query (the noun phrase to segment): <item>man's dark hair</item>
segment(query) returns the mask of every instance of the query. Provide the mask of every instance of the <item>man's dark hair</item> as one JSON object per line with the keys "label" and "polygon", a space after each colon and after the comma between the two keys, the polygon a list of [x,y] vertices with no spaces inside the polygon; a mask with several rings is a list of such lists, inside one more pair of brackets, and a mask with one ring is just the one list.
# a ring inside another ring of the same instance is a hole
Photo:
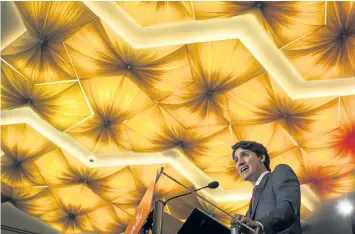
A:
{"label": "man's dark hair", "polygon": [[262,157],[262,155],[265,155],[265,160],[264,164],[267,170],[270,171],[271,171],[270,166],[270,156],[269,156],[266,148],[261,144],[257,142],[253,141],[241,141],[232,146],[233,151],[232,156],[234,160],[234,155],[237,150],[237,149],[241,148],[245,150],[249,150],[255,153],[258,157]]}

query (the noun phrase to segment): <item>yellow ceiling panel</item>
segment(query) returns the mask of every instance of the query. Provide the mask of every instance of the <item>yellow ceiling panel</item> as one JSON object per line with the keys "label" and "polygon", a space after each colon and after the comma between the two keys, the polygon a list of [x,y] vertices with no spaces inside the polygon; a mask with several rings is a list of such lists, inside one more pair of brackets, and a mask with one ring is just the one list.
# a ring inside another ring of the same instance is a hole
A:
{"label": "yellow ceiling panel", "polygon": [[6,64],[6,63],[2,62],[1,65],[1,105],[2,109],[10,109],[22,106],[31,103],[31,98],[33,87],[33,85],[27,80]]}
{"label": "yellow ceiling panel", "polygon": [[147,26],[159,25],[178,22],[183,22],[195,19],[193,4],[195,4],[191,1],[135,1],[119,1],[116,3],[123,8],[138,24],[144,27]]}
{"label": "yellow ceiling panel", "polygon": [[10,201],[10,202],[19,209],[23,211],[32,216],[39,217],[45,213],[50,212],[59,208],[57,203],[50,190],[46,187],[35,187],[31,186],[21,187],[11,187],[3,183],[1,185],[1,192],[2,202]]}
{"label": "yellow ceiling panel", "polygon": [[[179,149],[191,160],[199,167],[203,169],[211,163],[224,157],[230,154],[230,149],[225,147],[226,143],[232,144],[233,141],[232,134],[228,126],[216,126],[193,128],[186,129],[179,123],[165,110],[157,105],[156,105],[127,121],[127,125],[130,129],[130,140],[136,153],[141,151],[146,152],[153,151],[158,152],[177,147]],[[142,119],[146,119],[146,121],[141,121]]]}
{"label": "yellow ceiling panel", "polygon": [[355,164],[338,164],[332,165],[330,164],[325,166],[309,163],[305,163],[305,164],[298,176],[301,184],[307,184],[321,200],[333,199],[345,194],[353,192],[355,188],[355,176],[354,172],[355,168]]}
{"label": "yellow ceiling panel", "polygon": [[161,101],[162,106],[175,116],[184,126],[191,127],[220,124],[221,125],[229,123],[228,103],[226,92],[234,88],[248,80],[263,72],[263,68],[243,45],[239,40],[229,40],[223,41],[202,43],[192,44],[187,47],[193,79],[194,83],[177,93]]}
{"label": "yellow ceiling panel", "polygon": [[210,2],[194,2],[196,19],[201,20],[216,18],[227,18],[245,14],[251,14],[255,15],[258,21],[273,40],[278,47],[282,47],[310,33],[325,24],[325,15],[326,3],[323,1],[316,2],[294,1],[276,1],[272,2],[254,1],[212,1]]}
{"label": "yellow ceiling panel", "polygon": [[[114,200],[118,203],[123,203],[136,202],[141,197],[137,196],[136,188],[133,177],[128,167],[122,168],[88,168],[72,156],[60,149],[45,154],[36,161],[36,165],[41,172],[42,177],[48,186],[58,193],[67,194],[67,198],[70,203],[76,197],[79,203],[84,201],[80,201],[81,196],[75,196],[75,194],[81,193],[86,193],[86,196],[91,196],[97,203],[104,202],[100,197],[101,197],[109,201]],[[94,202],[89,202],[90,206],[93,206]],[[60,198],[63,197],[58,195]]]}
{"label": "yellow ceiling panel", "polygon": [[119,212],[116,212],[116,210],[112,204],[107,204],[109,205],[103,206],[87,214],[87,216],[93,228],[96,232],[103,233],[123,233],[127,224],[128,224],[130,218],[133,214],[134,213],[129,213],[129,209],[119,210]]}
{"label": "yellow ceiling panel", "polygon": [[[230,92],[229,99],[230,111],[231,118],[234,125],[251,126],[269,123],[273,123],[282,127],[300,144],[308,138],[329,132],[335,129],[339,126],[339,98],[335,97],[305,99],[293,100],[276,84],[269,78],[267,73],[265,73],[251,80],[247,83],[236,88]],[[248,131],[247,127],[242,129]]]}
{"label": "yellow ceiling panel", "polygon": [[153,100],[146,94],[139,89],[130,79],[125,76],[115,76],[109,77],[95,78],[81,81],[83,88],[87,96],[92,109],[95,115],[66,131],[75,138],[79,142],[93,152],[98,153],[114,153],[118,151],[126,151],[131,149],[131,145],[128,139],[127,129],[123,122],[140,112],[154,104]]}
{"label": "yellow ceiling panel", "polygon": [[355,28],[355,4],[352,0],[347,2],[329,2],[327,8],[327,21],[326,25],[320,28],[296,42],[285,47],[283,50],[293,64],[305,80],[333,79],[340,78],[350,78],[355,76],[355,71],[354,67],[355,63],[355,57],[354,53],[355,47],[355,39],[353,35]]}
{"label": "yellow ceiling panel", "polygon": [[40,155],[55,149],[57,147],[32,128],[25,124],[18,124],[16,125],[1,125],[1,147],[4,154],[1,158],[1,181],[6,184],[12,187],[21,187],[35,185],[41,185],[45,184],[42,177],[40,176],[39,172],[34,163]]}
{"label": "yellow ceiling panel", "polygon": [[163,47],[148,49],[136,50],[121,38],[106,24],[97,19],[95,21],[84,27],[65,42],[69,54],[80,79],[86,79],[105,76],[125,75],[150,95],[153,99],[158,101],[167,96],[168,96],[192,82],[191,74],[185,45]]}
{"label": "yellow ceiling panel", "polygon": [[39,218],[43,221],[46,222],[54,228],[64,233],[73,233],[90,232],[94,231],[93,227],[88,217],[87,218],[87,213],[81,213],[77,208],[73,208],[62,208],[46,213]]}
{"label": "yellow ceiling panel", "polygon": [[61,83],[53,83],[33,85],[10,67],[6,64],[2,62],[1,97],[2,109],[13,109],[18,107],[29,106],[33,108],[38,114],[53,126],[60,130],[64,130],[76,124],[87,117],[91,116],[91,112],[81,88],[80,84],[76,81],[65,82]]}
{"label": "yellow ceiling panel", "polygon": [[[76,78],[74,71],[62,42],[66,38],[83,26],[97,17],[81,2],[50,2],[46,3],[40,2],[16,2],[16,5],[21,15],[21,17],[26,27],[27,31],[2,51],[2,58],[6,60],[33,83],[39,83],[64,80],[70,80]],[[68,12],[65,14],[62,12]]]}
{"label": "yellow ceiling panel", "polygon": [[325,165],[329,165],[335,163],[340,164],[355,163],[355,114],[354,110],[355,104],[355,96],[347,96],[341,97],[340,114],[340,123],[339,128],[326,134],[323,134],[317,137],[309,139],[306,143],[304,148],[310,156],[310,159],[315,163]]}

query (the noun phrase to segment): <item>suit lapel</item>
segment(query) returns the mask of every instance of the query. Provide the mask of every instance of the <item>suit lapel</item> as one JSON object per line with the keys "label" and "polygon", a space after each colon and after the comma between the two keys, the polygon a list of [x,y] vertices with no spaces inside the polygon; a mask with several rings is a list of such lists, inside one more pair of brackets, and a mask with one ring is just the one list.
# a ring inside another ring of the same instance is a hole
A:
{"label": "suit lapel", "polygon": [[252,205],[252,200],[250,200],[249,205],[248,212],[247,210],[246,217],[251,218],[251,211],[252,207],[251,203]]}
{"label": "suit lapel", "polygon": [[252,211],[250,216],[253,220],[253,218],[255,214],[256,208],[257,206],[262,193],[269,178],[270,174],[271,173],[269,173],[265,175],[261,182],[258,186],[258,188],[255,195],[255,203],[254,207],[249,206],[251,207],[249,208],[252,208]]}

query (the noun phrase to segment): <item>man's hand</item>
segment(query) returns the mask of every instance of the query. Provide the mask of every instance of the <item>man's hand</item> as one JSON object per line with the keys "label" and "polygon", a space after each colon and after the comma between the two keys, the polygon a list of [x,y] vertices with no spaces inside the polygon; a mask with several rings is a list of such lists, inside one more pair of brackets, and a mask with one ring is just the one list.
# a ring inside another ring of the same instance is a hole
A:
{"label": "man's hand", "polygon": [[238,221],[247,225],[256,231],[256,233],[259,233],[262,229],[262,227],[260,223],[253,220],[243,215],[239,214],[238,214],[231,218],[231,223]]}

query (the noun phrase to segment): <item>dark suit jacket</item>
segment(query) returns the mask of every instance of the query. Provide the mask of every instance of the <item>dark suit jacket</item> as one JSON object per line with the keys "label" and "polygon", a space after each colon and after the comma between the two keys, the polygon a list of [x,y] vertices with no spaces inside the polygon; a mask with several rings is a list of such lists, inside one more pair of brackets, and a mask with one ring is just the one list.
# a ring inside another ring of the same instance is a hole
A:
{"label": "dark suit jacket", "polygon": [[266,234],[301,234],[300,215],[300,202],[301,204],[300,185],[298,179],[290,166],[282,164],[276,167],[273,172],[266,174],[261,181],[255,195],[255,206],[252,211],[250,203],[249,208],[246,216],[263,224],[264,228]]}

